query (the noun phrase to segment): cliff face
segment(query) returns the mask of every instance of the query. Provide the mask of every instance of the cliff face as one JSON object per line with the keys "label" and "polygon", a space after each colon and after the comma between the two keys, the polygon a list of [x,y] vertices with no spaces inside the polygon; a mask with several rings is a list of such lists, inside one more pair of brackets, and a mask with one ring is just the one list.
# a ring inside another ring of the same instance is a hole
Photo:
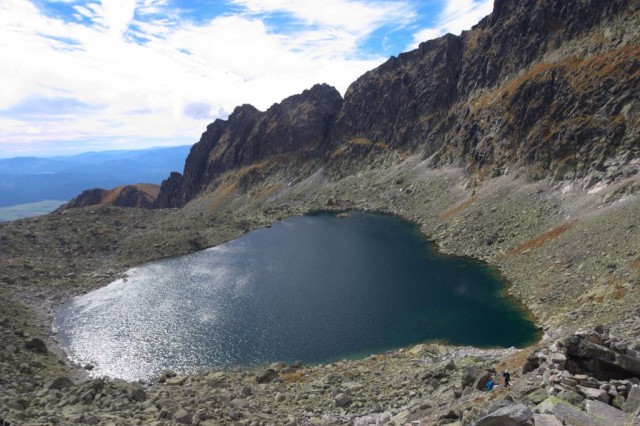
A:
{"label": "cliff face", "polygon": [[[355,167],[341,160],[383,157],[393,153],[422,153],[435,167],[449,164],[464,167],[472,179],[482,180],[517,169],[535,180],[550,176],[557,180],[578,180],[585,187],[637,173],[640,166],[640,105],[636,95],[640,88],[640,0],[496,0],[493,13],[460,36],[447,35],[421,44],[418,49],[395,57],[356,80],[348,89],[343,102],[336,90],[322,84],[260,112],[248,105],[237,108],[227,121],[214,121],[192,149],[183,174],[173,173],[163,185],[156,207],[180,207],[193,199],[225,172],[278,158],[315,159],[330,168]],[[353,170],[341,170],[341,174],[357,172]]]}
{"label": "cliff face", "polygon": [[156,203],[156,207],[180,207],[193,198],[218,176],[231,169],[250,165],[270,157],[281,156],[295,157],[302,160],[322,155],[335,119],[342,105],[342,98],[335,88],[322,84],[286,99],[279,104],[275,104],[265,112],[261,112],[250,105],[244,105],[236,108],[226,121],[218,120],[208,126],[200,141],[193,146],[185,164],[184,174],[173,173],[162,185],[160,195]]}
{"label": "cliff face", "polygon": [[131,185],[120,186],[109,190],[97,188],[83,191],[80,195],[60,207],[60,209],[78,208],[85,207],[110,205],[124,207],[131,207],[150,208],[153,204],[157,197],[160,189],[159,185],[147,184],[135,184]]}

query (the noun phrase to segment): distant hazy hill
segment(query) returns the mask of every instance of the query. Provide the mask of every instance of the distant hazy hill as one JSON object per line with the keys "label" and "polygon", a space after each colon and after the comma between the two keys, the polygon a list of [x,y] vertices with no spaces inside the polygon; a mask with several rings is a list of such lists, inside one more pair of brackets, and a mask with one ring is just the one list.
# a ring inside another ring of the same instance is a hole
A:
{"label": "distant hazy hill", "polygon": [[125,185],[110,189],[95,188],[86,190],[82,193],[61,207],[64,208],[79,208],[92,206],[111,205],[125,207],[151,208],[153,203],[156,199],[160,189],[159,185],[140,183],[142,184]]}
{"label": "distant hazy hill", "polygon": [[23,157],[0,159],[0,207],[50,200],[69,200],[85,190],[92,188],[110,188],[138,182],[159,183],[173,170],[182,170],[190,145],[166,148],[154,148],[145,150],[125,151],[92,152],[78,155],[43,158],[33,157]]}

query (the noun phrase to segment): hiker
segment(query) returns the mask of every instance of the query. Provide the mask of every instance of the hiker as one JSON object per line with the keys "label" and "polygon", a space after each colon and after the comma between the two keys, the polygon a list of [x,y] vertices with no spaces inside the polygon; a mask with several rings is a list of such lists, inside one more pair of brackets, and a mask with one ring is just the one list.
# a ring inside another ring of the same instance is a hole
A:
{"label": "hiker", "polygon": [[505,387],[510,387],[510,373],[506,370],[504,370],[503,374],[505,385]]}
{"label": "hiker", "polygon": [[492,391],[492,390],[494,386],[494,382],[492,377],[491,376],[485,386],[485,389],[488,391]]}

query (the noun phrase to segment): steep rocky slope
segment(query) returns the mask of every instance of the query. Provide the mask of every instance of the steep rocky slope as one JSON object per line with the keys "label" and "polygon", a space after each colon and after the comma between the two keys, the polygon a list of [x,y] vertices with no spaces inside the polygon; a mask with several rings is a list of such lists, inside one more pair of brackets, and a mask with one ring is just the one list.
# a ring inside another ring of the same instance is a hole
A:
{"label": "steep rocky slope", "polygon": [[[261,112],[248,105],[237,108],[227,121],[218,120],[210,125],[187,159],[184,176],[174,172],[162,188],[156,207],[181,207],[199,194],[223,184],[222,175],[236,169],[242,186],[279,170],[291,169],[290,162],[311,161],[327,166],[334,175],[345,176],[361,169],[363,156],[371,163],[409,152],[431,157],[434,166],[454,165],[465,168],[469,177],[479,181],[518,169],[531,178],[540,179],[550,175],[556,180],[581,181],[585,188],[635,174],[640,168],[640,106],[636,95],[640,87],[640,37],[638,25],[639,0],[541,1],[497,0],[493,13],[461,36],[448,35],[422,44],[418,49],[398,56],[360,77],[348,88],[343,102],[336,91],[323,84]],[[297,167],[288,177],[297,177],[314,169]]]}
{"label": "steep rocky slope", "polygon": [[110,205],[124,207],[131,207],[150,208],[158,197],[160,186],[152,184],[135,184],[120,186],[109,190],[97,188],[86,190],[72,200],[60,207],[60,209],[77,208],[95,206]]}

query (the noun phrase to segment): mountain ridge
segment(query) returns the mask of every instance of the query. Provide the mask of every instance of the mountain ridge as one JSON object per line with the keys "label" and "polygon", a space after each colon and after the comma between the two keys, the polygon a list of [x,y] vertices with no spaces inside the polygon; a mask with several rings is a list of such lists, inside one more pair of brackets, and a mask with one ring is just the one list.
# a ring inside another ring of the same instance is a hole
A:
{"label": "mountain ridge", "polygon": [[[529,0],[524,2],[496,1],[493,12],[470,30],[456,36],[450,34],[423,43],[416,49],[391,58],[352,83],[340,101],[327,85],[317,85],[261,112],[250,106],[238,107],[227,121],[218,120],[210,125],[188,156],[183,174],[173,173],[163,184],[155,207],[182,207],[191,200],[220,186],[223,173],[260,163],[266,172],[253,179],[254,183],[270,174],[282,172],[290,179],[305,178],[284,164],[314,163],[304,174],[323,166],[343,175],[356,172],[369,161],[409,152],[431,157],[434,167],[452,165],[464,167],[471,180],[477,182],[519,169],[531,179],[580,180],[586,189],[604,180],[609,182],[638,172],[640,115],[633,94],[640,90],[640,74],[631,72],[640,58],[640,51],[636,46],[639,31],[632,26],[637,20],[640,2],[591,0],[586,2]],[[330,109],[316,108],[306,112],[307,127],[273,111],[285,108],[300,108],[307,91],[326,98],[314,98],[315,105],[325,101]],[[283,133],[299,130],[299,140],[315,140],[313,155],[303,156],[279,135],[254,129],[258,122],[260,126],[280,128]],[[608,82],[612,74],[617,81],[605,90],[599,86]],[[246,144],[254,149],[247,156]],[[310,124],[322,122],[319,129]]]}

